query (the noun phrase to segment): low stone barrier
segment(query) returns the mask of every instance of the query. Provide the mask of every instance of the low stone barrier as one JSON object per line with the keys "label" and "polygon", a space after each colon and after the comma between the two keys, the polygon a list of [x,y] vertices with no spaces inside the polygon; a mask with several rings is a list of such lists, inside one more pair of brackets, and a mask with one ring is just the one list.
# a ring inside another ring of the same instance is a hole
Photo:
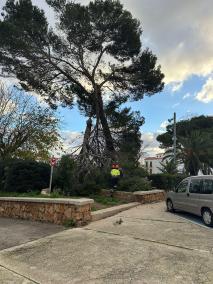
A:
{"label": "low stone barrier", "polygon": [[133,193],[135,197],[137,202],[139,202],[143,204],[155,202],[164,201],[165,199],[165,191],[163,190],[152,190],[148,191],[138,191]]}
{"label": "low stone barrier", "polygon": [[[136,200],[136,199],[133,193],[131,192],[118,191],[114,191],[113,196],[114,197],[120,200],[131,203],[131,202],[135,202]],[[102,189],[101,191],[101,195],[103,196],[110,197],[111,195],[111,191],[109,190]]]}
{"label": "low stone barrier", "polygon": [[48,222],[56,224],[62,224],[69,220],[73,220],[77,226],[85,225],[92,219],[91,210],[91,205],[94,201],[91,199],[84,198],[78,199],[63,199],[41,198],[27,198],[5,197],[0,197],[0,217],[4,217],[26,219],[30,220]]}
{"label": "low stone barrier", "polygon": [[137,202],[132,202],[134,203],[130,203],[121,205],[108,208],[100,210],[93,212],[92,213],[92,221],[96,221],[110,217],[124,211],[135,207],[141,204]]}
{"label": "low stone barrier", "polygon": [[[112,196],[120,200],[128,202],[139,202],[144,204],[145,203],[157,202],[165,200],[165,191],[163,190],[152,190],[148,191],[141,191],[131,192],[115,191]],[[111,192],[112,191],[103,189],[102,191],[101,189],[101,195],[106,196],[111,196]]]}

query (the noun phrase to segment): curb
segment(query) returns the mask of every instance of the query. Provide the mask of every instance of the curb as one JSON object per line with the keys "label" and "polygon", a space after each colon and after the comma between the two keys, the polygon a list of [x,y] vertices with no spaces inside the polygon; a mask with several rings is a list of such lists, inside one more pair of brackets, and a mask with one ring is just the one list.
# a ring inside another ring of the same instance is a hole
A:
{"label": "curb", "polygon": [[92,217],[92,222],[107,218],[108,217],[112,217],[110,216],[116,215],[116,214],[126,210],[130,209],[139,205],[141,205],[141,203],[137,202],[132,202],[134,203],[130,203],[122,205],[112,207],[96,211],[91,213]]}

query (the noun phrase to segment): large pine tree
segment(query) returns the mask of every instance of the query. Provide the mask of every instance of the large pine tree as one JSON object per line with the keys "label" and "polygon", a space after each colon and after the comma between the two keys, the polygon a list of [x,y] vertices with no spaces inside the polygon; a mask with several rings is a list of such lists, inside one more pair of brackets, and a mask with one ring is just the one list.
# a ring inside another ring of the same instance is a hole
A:
{"label": "large pine tree", "polygon": [[[95,0],[86,6],[65,0],[46,0],[49,6],[54,9],[56,15],[57,23],[54,27],[50,26],[43,10],[32,4],[31,0],[7,0],[2,14],[3,18],[0,22],[0,63],[4,75],[14,75],[19,81],[21,86],[26,90],[33,90],[41,94],[53,108],[59,103],[71,107],[75,102],[90,119],[85,134],[91,135],[91,119],[95,119],[95,126],[97,137],[100,128],[104,138],[105,150],[110,157],[114,157],[116,151],[112,135],[105,111],[107,104],[117,99],[125,101],[132,100],[141,100],[146,95],[150,96],[162,90],[164,85],[162,81],[164,77],[159,66],[157,66],[157,57],[148,49],[142,49],[141,39],[142,29],[139,21],[132,16],[122,5],[118,0]],[[87,136],[83,141],[87,141]]]}

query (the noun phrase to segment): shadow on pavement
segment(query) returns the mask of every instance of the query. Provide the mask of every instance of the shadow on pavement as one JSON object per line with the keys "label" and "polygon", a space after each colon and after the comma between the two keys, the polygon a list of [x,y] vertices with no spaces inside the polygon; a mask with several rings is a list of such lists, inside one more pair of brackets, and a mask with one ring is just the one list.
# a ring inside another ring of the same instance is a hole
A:
{"label": "shadow on pavement", "polygon": [[203,222],[201,217],[185,212],[179,211],[174,213],[176,214],[176,215],[189,221],[193,223],[206,228],[209,229],[213,230],[213,228],[212,228],[205,226],[205,224]]}

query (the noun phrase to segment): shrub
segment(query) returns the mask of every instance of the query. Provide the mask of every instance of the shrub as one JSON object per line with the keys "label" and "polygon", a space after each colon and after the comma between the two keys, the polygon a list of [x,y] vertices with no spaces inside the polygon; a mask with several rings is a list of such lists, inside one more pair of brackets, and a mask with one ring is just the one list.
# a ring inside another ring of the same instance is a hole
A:
{"label": "shrub", "polygon": [[179,182],[187,176],[180,174],[171,175],[173,174],[153,174],[148,177],[151,182],[152,182],[152,186],[160,189],[169,190],[173,189]]}
{"label": "shrub", "polygon": [[141,177],[146,178],[148,176],[148,172],[143,168],[141,167],[137,167],[139,168],[135,168],[131,170],[130,169],[129,176],[136,177]]}
{"label": "shrub", "polygon": [[63,224],[65,228],[72,228],[77,226],[77,225],[76,221],[72,219],[67,219],[69,220],[66,220]]}
{"label": "shrub", "polygon": [[146,191],[151,190],[151,182],[149,181],[145,178],[134,176],[136,177],[128,177],[124,178],[119,181],[118,190],[131,192],[138,191]]}
{"label": "shrub", "polygon": [[73,194],[76,182],[75,172],[75,168],[76,168],[74,160],[67,155],[62,156],[62,157],[54,171],[53,178],[53,187],[56,188],[60,188],[63,192],[64,193],[70,195],[68,194]]}
{"label": "shrub", "polygon": [[95,180],[92,180],[88,178],[89,179],[84,180],[84,182],[80,184],[76,185],[76,194],[80,196],[86,196],[94,194],[98,194],[100,191],[100,185],[95,182]]}
{"label": "shrub", "polygon": [[100,170],[96,168],[90,174],[85,177],[83,177],[77,186],[76,191],[78,195],[82,196],[95,195],[100,193],[101,188],[105,188],[108,187],[109,183],[109,173],[103,169]]}
{"label": "shrub", "polygon": [[33,191],[39,191],[44,188],[47,188],[49,184],[50,168],[49,164],[34,162],[36,161],[20,160],[12,160],[8,162],[4,162],[3,171],[4,171],[2,179],[2,185],[1,190],[8,192],[14,192],[21,193]]}
{"label": "shrub", "polygon": [[4,183],[3,185],[4,177],[4,165],[3,161],[0,161],[0,191],[3,191]]}
{"label": "shrub", "polygon": [[78,166],[72,158],[68,155],[64,155],[61,159],[56,168],[54,173],[53,184],[53,188],[58,188],[66,195],[72,195],[87,196],[91,194],[97,194],[101,188],[106,186],[107,180],[106,172],[102,170],[94,169],[94,171],[88,175],[81,174],[79,177],[79,171]]}

